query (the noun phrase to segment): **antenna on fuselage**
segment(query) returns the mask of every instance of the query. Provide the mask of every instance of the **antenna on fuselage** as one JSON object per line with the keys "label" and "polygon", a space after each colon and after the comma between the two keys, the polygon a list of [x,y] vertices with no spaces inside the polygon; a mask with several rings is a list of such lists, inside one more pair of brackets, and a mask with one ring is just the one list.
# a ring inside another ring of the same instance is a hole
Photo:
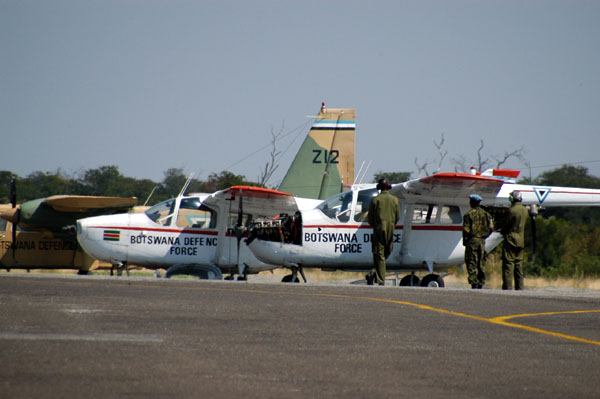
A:
{"label": "antenna on fuselage", "polygon": [[158,187],[158,185],[154,186],[154,187],[144,203],[143,206],[146,206],[150,199],[153,194]]}
{"label": "antenna on fuselage", "polygon": [[178,196],[180,197],[183,196],[188,187],[189,186],[194,175],[194,173],[190,173],[190,174],[187,180]]}
{"label": "antenna on fuselage", "polygon": [[[365,162],[363,161],[355,179],[354,183],[353,181],[353,186],[357,185],[362,184],[362,181],[366,175],[367,172],[370,166],[372,161],[369,161],[369,162],[366,167],[365,166]],[[365,168],[364,171],[363,172],[363,168],[364,166]],[[362,171],[362,176],[361,174]]]}

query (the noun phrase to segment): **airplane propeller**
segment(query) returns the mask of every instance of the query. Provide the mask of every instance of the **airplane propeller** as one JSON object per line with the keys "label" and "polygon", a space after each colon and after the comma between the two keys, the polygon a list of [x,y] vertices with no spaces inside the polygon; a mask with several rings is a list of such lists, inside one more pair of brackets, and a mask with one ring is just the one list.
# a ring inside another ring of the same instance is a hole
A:
{"label": "airplane propeller", "polygon": [[12,228],[12,250],[13,258],[15,258],[16,243],[17,235],[17,226],[19,222],[20,216],[20,211],[17,207],[16,200],[17,202],[16,191],[16,176],[12,176],[10,183],[10,200],[12,207],[14,211],[13,215]]}
{"label": "airplane propeller", "polygon": [[[246,227],[243,224],[243,195],[241,187],[239,190],[238,215],[237,222],[234,228],[234,232],[237,240],[237,256],[236,263],[238,267],[238,272],[240,268],[240,251],[241,241],[246,231]],[[238,279],[245,279],[246,276],[241,272]]]}

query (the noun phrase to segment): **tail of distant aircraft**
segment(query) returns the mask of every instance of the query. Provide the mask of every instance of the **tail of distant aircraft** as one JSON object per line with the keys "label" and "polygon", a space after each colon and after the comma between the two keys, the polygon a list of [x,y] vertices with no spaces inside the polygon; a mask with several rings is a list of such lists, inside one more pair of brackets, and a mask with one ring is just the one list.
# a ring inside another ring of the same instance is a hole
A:
{"label": "tail of distant aircraft", "polygon": [[321,109],[300,149],[278,189],[302,197],[324,199],[342,191],[345,186],[350,186],[353,182],[354,177],[355,145],[355,110],[350,108],[338,109],[328,109],[323,102]]}

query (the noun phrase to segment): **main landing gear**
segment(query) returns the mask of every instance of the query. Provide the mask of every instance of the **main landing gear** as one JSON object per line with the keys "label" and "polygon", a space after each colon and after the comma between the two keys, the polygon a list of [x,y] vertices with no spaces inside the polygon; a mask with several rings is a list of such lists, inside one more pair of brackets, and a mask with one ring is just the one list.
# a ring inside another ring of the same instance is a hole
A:
{"label": "main landing gear", "polygon": [[[417,276],[413,273],[405,276],[399,281],[398,285],[404,287],[410,286],[417,287],[422,287],[441,288],[446,286],[442,277],[436,274],[429,274],[425,276],[421,279]],[[367,277],[367,284],[369,281]]]}
{"label": "main landing gear", "polygon": [[307,280],[302,267],[300,266],[292,266],[291,269],[292,273],[283,277],[282,280],[283,283],[299,283],[298,273],[298,271],[306,284]]}

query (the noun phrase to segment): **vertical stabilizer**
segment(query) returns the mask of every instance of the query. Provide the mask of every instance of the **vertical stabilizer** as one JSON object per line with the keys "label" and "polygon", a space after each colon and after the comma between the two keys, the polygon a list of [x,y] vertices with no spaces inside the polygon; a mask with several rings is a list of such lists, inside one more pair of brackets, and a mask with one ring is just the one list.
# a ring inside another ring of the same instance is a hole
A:
{"label": "vertical stabilizer", "polygon": [[280,191],[288,192],[300,197],[324,199],[342,191],[344,185],[350,186],[354,180],[355,142],[355,110],[350,108],[336,109],[326,108],[324,103],[298,153],[279,187]]}

